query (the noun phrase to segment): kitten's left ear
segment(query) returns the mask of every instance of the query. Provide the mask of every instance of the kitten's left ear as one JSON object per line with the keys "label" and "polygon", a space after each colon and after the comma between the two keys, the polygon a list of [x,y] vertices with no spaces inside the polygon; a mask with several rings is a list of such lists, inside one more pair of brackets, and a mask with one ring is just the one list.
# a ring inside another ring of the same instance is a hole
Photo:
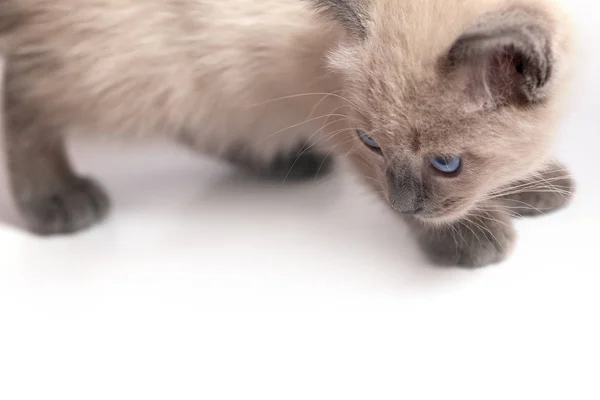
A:
{"label": "kitten's left ear", "polygon": [[518,105],[526,105],[542,102],[546,99],[550,80],[552,76],[554,59],[551,45],[552,33],[552,23],[542,12],[530,9],[515,9],[507,11],[488,14],[480,18],[456,40],[448,52],[443,64],[451,72],[467,80],[467,90],[476,102],[486,107],[494,107],[511,104]]}

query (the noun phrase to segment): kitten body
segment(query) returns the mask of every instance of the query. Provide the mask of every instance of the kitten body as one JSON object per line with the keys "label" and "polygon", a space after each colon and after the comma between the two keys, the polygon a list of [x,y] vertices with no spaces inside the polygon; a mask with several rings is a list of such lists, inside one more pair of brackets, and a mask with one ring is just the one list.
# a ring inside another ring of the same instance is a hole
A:
{"label": "kitten body", "polygon": [[[74,232],[104,217],[109,203],[98,185],[75,174],[64,151],[63,138],[66,133],[105,132],[130,135],[159,134],[181,138],[199,150],[222,157],[260,172],[274,166],[287,176],[299,159],[313,174],[320,169],[325,158],[314,156],[313,147],[346,155],[398,212],[419,210],[421,215],[407,218],[424,237],[466,219],[496,192],[545,168],[566,74],[566,60],[569,54],[568,27],[555,3],[545,0],[359,0],[355,1],[249,0],[0,0],[0,48],[5,59],[4,84],[4,131],[12,185],[15,197],[31,230],[44,234]],[[458,256],[442,255],[443,260],[478,266],[503,259],[514,236],[510,230],[506,246],[492,244],[493,250],[461,249],[458,243],[443,244]],[[430,156],[449,154],[465,154],[462,175],[454,180],[433,174],[427,163]],[[357,138],[356,129],[365,129],[382,146],[380,155],[370,150]],[[492,215],[497,222],[505,216]]]}
{"label": "kitten body", "polygon": [[[339,89],[335,78],[327,74],[324,57],[336,40],[336,32],[326,22],[317,22],[304,2],[271,0],[258,2],[247,0],[211,1],[207,0],[94,1],[66,0],[3,0],[2,8],[11,8],[20,20],[7,35],[9,45],[6,84],[7,97],[17,96],[28,104],[43,104],[35,112],[44,114],[44,120],[77,133],[103,132],[131,135],[138,134],[185,135],[201,148],[217,155],[223,155],[241,146],[252,145],[253,155],[263,155],[267,160],[284,147],[298,145],[297,132],[316,132],[318,121],[294,128],[289,126],[302,123],[312,111],[314,118],[333,108],[330,101],[315,108],[322,95]],[[314,95],[278,99],[306,93],[318,93]]]}

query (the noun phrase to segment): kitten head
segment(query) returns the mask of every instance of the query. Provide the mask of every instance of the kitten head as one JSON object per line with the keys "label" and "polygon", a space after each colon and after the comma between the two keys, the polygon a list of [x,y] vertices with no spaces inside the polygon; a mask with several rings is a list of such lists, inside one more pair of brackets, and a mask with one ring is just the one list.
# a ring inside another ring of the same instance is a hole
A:
{"label": "kitten head", "polygon": [[547,158],[555,125],[559,82],[563,81],[564,44],[555,15],[531,2],[465,0],[373,1],[319,1],[329,16],[346,28],[346,38],[330,56],[330,66],[342,76],[345,83],[343,95],[348,101],[352,124],[356,131],[349,145],[358,163],[367,164],[392,207],[399,212],[412,214],[431,222],[451,221],[460,217],[501,188],[534,172]]}

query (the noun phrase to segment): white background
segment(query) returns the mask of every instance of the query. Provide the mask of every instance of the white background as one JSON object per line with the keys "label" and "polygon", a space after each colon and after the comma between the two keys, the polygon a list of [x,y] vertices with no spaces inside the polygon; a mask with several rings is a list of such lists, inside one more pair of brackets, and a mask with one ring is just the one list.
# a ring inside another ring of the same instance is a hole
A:
{"label": "white background", "polygon": [[550,399],[600,399],[600,223],[600,167],[598,153],[600,146],[600,8],[595,1],[571,1],[583,41],[583,54],[574,99],[561,127],[557,151],[574,172],[579,184],[577,200],[569,210],[540,219],[517,222],[521,241],[509,262],[475,272],[430,267],[399,220],[344,172],[315,183],[282,186],[250,181],[221,165],[160,143],[79,145],[74,150],[78,168],[101,179],[113,197],[114,208],[108,223],[76,237],[38,240],[22,230],[8,194],[4,175],[0,184],[0,399],[313,399]]}

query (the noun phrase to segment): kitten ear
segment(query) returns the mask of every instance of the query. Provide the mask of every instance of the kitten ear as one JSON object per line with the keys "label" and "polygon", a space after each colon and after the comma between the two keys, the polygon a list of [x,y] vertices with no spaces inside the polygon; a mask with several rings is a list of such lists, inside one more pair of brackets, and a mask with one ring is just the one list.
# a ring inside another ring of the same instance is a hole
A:
{"label": "kitten ear", "polygon": [[446,65],[450,70],[467,79],[467,90],[476,102],[486,107],[495,107],[508,104],[525,105],[542,102],[548,95],[548,84],[552,75],[553,65],[553,56],[551,48],[551,24],[542,13],[527,9],[515,9],[508,11],[484,15],[457,39],[450,49],[446,57]]}
{"label": "kitten ear", "polygon": [[365,15],[363,0],[310,0],[310,1],[320,15],[337,22],[341,24],[346,30],[351,35],[361,39],[366,36]]}

